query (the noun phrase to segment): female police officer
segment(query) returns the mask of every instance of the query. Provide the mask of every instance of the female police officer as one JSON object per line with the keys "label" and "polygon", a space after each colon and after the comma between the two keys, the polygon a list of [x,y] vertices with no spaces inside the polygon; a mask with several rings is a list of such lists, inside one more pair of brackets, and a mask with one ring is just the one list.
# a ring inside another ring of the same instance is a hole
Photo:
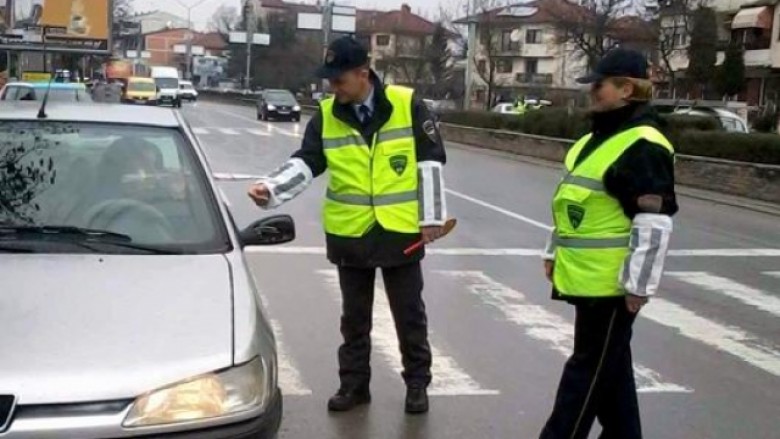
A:
{"label": "female police officer", "polygon": [[637,314],[657,290],[672,228],[672,216],[677,210],[674,188],[674,149],[659,129],[660,121],[647,103],[653,94],[644,55],[630,50],[616,49],[605,55],[592,74],[578,80],[591,85],[593,131],[578,141],[569,151],[565,162],[567,173],[559,185],[552,204],[555,228],[545,252],[545,272],[553,284],[554,298],[572,303],[576,308],[575,339],[574,351],[564,368],[553,411],[541,434],[541,439],[586,439],[596,417],[603,428],[602,439],[641,439],[641,429],[630,345],[633,323]]}

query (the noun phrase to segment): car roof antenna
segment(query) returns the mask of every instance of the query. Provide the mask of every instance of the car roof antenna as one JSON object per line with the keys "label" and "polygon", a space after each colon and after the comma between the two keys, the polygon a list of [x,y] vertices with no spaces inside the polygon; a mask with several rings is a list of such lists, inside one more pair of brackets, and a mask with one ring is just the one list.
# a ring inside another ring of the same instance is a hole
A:
{"label": "car roof antenna", "polygon": [[[50,78],[40,107],[37,116],[38,119],[45,119],[48,117],[46,113],[46,108],[52,84],[56,75],[56,69],[54,69],[54,72]],[[42,35],[43,49],[43,53],[44,67],[46,63],[47,54],[46,37],[46,28],[44,25],[41,30]]]}

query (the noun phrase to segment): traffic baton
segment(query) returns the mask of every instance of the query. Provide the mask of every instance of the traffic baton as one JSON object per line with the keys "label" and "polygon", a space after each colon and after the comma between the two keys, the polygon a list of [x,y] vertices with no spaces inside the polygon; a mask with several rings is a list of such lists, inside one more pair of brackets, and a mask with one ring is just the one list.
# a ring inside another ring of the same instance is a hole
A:
{"label": "traffic baton", "polygon": [[[457,223],[457,219],[453,218],[447,220],[443,227],[442,234],[440,239],[445,237],[456,227]],[[425,245],[424,240],[421,239],[406,249],[404,251],[404,255],[409,256],[411,255],[420,249]]]}

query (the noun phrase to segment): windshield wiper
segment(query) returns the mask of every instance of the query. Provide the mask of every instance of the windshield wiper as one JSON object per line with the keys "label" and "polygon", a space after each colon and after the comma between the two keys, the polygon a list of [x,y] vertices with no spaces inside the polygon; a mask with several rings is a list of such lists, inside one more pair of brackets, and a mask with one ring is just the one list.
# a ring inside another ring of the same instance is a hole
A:
{"label": "windshield wiper", "polygon": [[128,235],[109,231],[83,228],[72,226],[12,226],[0,224],[0,236],[13,234],[28,235],[36,235],[75,236],[83,238],[87,240],[105,240],[106,238],[123,242],[132,242],[132,237]]}
{"label": "windshield wiper", "polygon": [[[73,238],[77,239],[57,239],[57,241],[75,245],[94,252],[99,252],[98,246],[109,246],[135,250],[153,254],[170,255],[183,253],[181,251],[134,243],[131,236],[124,234],[108,231],[83,228],[72,226],[12,226],[0,224],[0,242],[3,238],[7,239],[10,236],[17,236],[21,238],[37,238],[44,237]],[[0,247],[0,251],[22,251],[14,247]]]}

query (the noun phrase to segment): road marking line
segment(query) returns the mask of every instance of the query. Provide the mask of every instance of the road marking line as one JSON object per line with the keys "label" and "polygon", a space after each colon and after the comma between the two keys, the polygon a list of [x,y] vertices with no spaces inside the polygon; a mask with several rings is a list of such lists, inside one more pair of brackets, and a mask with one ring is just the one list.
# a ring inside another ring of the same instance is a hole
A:
{"label": "road marking line", "polygon": [[755,336],[739,328],[725,325],[700,316],[681,306],[659,298],[653,298],[643,310],[640,315],[661,325],[677,330],[681,335],[732,355],[775,376],[780,376],[780,353],[769,344]]}
{"label": "road marking line", "polygon": [[278,363],[278,376],[279,386],[285,396],[306,396],[312,394],[312,390],[304,384],[298,369],[294,365],[292,358],[286,348],[283,337],[281,326],[278,321],[271,319],[270,323],[274,332],[276,343]]}
{"label": "road marking line", "polygon": [[209,130],[204,128],[192,128],[193,133],[197,135],[205,135],[209,134]]}
{"label": "road marking line", "polygon": [[551,232],[554,228],[542,222],[537,221],[520,214],[508,210],[492,204],[447,188],[446,192],[454,196],[481,206],[515,219],[516,219],[531,225]]}
{"label": "road marking line", "polygon": [[[556,351],[568,357],[572,352],[574,344],[574,327],[562,317],[547,310],[542,306],[530,303],[524,294],[496,281],[480,271],[436,271],[436,272],[466,285],[468,290],[484,303],[493,307],[502,313],[507,320],[524,329],[526,334],[534,339],[546,342]],[[638,383],[638,391],[644,393],[691,393],[692,389],[676,384],[664,381],[659,373],[639,364],[635,364],[634,368]]]}
{"label": "road marking line", "polygon": [[253,122],[253,123],[258,124],[258,123],[264,126],[269,127],[275,131],[287,136],[299,138],[301,134],[288,131],[282,129],[270,124],[264,122],[260,122],[255,119],[246,116],[238,113],[236,113],[222,109],[216,108],[218,106],[215,106],[214,111],[216,111],[228,115],[232,117],[236,117]]}
{"label": "road marking line", "polygon": [[[483,389],[480,385],[461,368],[453,358],[445,355],[431,342],[431,351],[433,359],[432,368],[433,381],[429,390],[430,396],[471,396],[498,395],[500,391]],[[377,285],[375,289],[375,296],[372,338],[372,343],[380,354],[393,369],[400,374],[403,369],[394,322],[384,289]],[[336,270],[318,270],[319,274],[325,277],[329,292],[336,298],[341,298],[338,274]]]}
{"label": "road marking line", "polygon": [[[430,248],[425,251],[428,255],[442,256],[497,256],[538,257],[542,254],[540,249],[530,248]],[[696,250],[670,250],[668,256],[673,257],[780,257],[780,249],[700,249]],[[325,255],[327,250],[323,247],[288,246],[276,247],[250,246],[245,249],[246,253],[266,254],[313,255]],[[214,173],[214,179],[222,181],[256,180],[261,178],[255,175],[243,174]]]}
{"label": "road marking line", "polygon": [[769,276],[780,278],[780,271],[767,271],[769,272],[765,272],[762,274]]}
{"label": "road marking line", "polygon": [[239,135],[239,134],[236,130],[228,128],[219,128],[218,130],[222,133],[228,135]]}
{"label": "road marking line", "polygon": [[272,135],[267,131],[265,131],[257,129],[247,129],[246,131],[252,134],[259,136],[263,136],[263,137]]}
{"label": "road marking line", "polygon": [[775,316],[780,316],[780,298],[771,295],[761,290],[744,285],[724,277],[713,275],[706,272],[668,272],[665,274],[683,283],[697,286],[707,290],[727,296],[771,314]]}

